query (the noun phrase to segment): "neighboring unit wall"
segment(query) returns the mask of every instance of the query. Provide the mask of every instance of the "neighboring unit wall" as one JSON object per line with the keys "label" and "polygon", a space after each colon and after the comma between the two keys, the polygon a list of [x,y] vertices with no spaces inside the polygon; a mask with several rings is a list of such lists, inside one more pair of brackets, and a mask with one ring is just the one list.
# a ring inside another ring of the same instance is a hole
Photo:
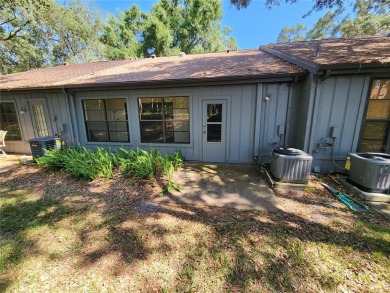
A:
{"label": "neighboring unit wall", "polygon": [[67,145],[73,145],[73,131],[71,123],[70,112],[67,97],[66,95],[60,92],[41,92],[13,93],[8,93],[0,92],[0,102],[15,102],[18,119],[22,137],[22,141],[10,141],[6,139],[6,146],[4,150],[9,153],[30,154],[31,152],[29,142],[30,139],[38,137],[37,136],[33,120],[32,105],[37,103],[42,104],[45,111],[45,116],[48,134],[49,136],[60,135]]}
{"label": "neighboring unit wall", "polygon": [[[343,167],[348,153],[352,152],[356,152],[358,145],[367,96],[369,81],[369,76],[336,76],[326,78],[324,81],[318,80],[314,102],[314,113],[312,121],[308,120],[308,123],[311,127],[308,152],[313,155],[314,159],[313,166],[318,170],[323,173],[331,171],[344,171],[333,163],[333,158],[340,167]],[[320,147],[325,138],[334,136],[335,143],[332,157],[332,149]]]}
{"label": "neighboring unit wall", "polygon": [[313,79],[313,75],[309,74],[305,80],[301,82],[292,84],[291,91],[291,106],[290,125],[289,138],[286,143],[286,147],[290,147],[299,149],[308,152],[309,139],[312,117],[313,119],[313,105],[315,94],[315,90],[316,84]]}
{"label": "neighboring unit wall", "polygon": [[263,83],[258,85],[258,91],[256,115],[256,124],[258,127],[256,135],[257,140],[255,147],[258,162],[269,162],[271,154],[273,148],[284,145],[287,143],[290,132],[290,126],[287,122],[290,114],[290,84],[284,83],[267,84]]}

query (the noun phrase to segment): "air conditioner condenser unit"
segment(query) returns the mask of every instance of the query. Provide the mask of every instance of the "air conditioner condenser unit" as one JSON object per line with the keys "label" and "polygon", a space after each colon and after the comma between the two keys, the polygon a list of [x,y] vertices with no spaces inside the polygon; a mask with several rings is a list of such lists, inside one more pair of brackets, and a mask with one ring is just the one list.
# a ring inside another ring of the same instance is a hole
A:
{"label": "air conditioner condenser unit", "polygon": [[380,193],[390,193],[390,155],[382,153],[353,153],[349,154],[350,158],[350,172],[348,182],[354,185],[363,191],[369,192]]}
{"label": "air conditioner condenser unit", "polygon": [[32,155],[34,159],[38,158],[47,154],[46,150],[56,149],[60,149],[61,147],[61,142],[60,138],[56,137],[41,137],[33,139],[29,140]]}
{"label": "air conditioner condenser unit", "polygon": [[301,150],[292,148],[277,148],[273,150],[271,157],[271,163],[270,170],[272,175],[276,181],[284,182],[297,183],[307,183],[308,181],[311,169],[313,157],[306,153]]}

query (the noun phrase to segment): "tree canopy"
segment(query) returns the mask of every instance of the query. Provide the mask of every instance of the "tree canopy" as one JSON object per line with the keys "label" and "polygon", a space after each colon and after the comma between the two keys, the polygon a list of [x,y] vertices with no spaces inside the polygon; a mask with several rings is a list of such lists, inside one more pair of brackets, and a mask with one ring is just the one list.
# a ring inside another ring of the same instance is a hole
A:
{"label": "tree canopy", "polygon": [[110,59],[116,59],[127,58],[131,56],[146,56],[153,54],[160,56],[178,55],[180,52],[191,53],[220,51],[228,48],[232,49],[236,49],[236,41],[230,36],[231,30],[228,26],[223,28],[220,21],[222,17],[222,4],[220,0],[161,0],[154,5],[150,13],[141,12],[138,6],[134,5],[123,13],[119,13],[116,17],[111,17],[104,31],[102,39],[104,44],[106,44],[106,56]]}
{"label": "tree canopy", "polygon": [[178,54],[182,51],[186,53],[211,52],[237,48],[236,41],[230,36],[231,28],[221,26],[222,10],[222,0],[161,0],[155,4],[150,12],[146,13],[141,11],[139,7],[135,5],[124,11],[103,21],[100,12],[92,7],[92,2],[81,0],[0,0],[0,74],[4,74],[36,68],[55,65],[65,62],[77,63],[111,59],[124,59],[155,54],[159,56]]}
{"label": "tree canopy", "polygon": [[309,30],[300,23],[295,26],[288,27],[284,27],[279,34],[277,41],[280,42],[299,41],[304,40],[314,40],[338,37],[350,37],[362,35],[370,35],[385,34],[390,31],[390,1],[387,0],[379,2],[375,0],[356,0],[356,1],[353,7],[353,13],[347,13],[344,7],[329,11],[315,23],[313,27]]}
{"label": "tree canopy", "polygon": [[[313,5],[309,13],[315,11],[320,11],[326,9],[341,9],[345,8],[345,5],[349,5],[349,1],[337,0],[313,0]],[[275,6],[279,6],[281,3],[292,4],[299,2],[301,0],[266,0],[265,3],[266,7],[270,9]],[[253,0],[230,0],[231,4],[235,6],[238,9],[243,9],[248,7]],[[382,6],[387,3],[388,6],[390,1],[386,0],[372,0],[373,6]]]}
{"label": "tree canopy", "polygon": [[7,73],[58,64],[65,61],[76,62],[91,61],[101,59],[100,52],[102,48],[99,35],[102,25],[99,14],[93,9],[80,0],[70,0],[61,5],[53,0],[0,0],[0,62],[1,66],[0,72]]}

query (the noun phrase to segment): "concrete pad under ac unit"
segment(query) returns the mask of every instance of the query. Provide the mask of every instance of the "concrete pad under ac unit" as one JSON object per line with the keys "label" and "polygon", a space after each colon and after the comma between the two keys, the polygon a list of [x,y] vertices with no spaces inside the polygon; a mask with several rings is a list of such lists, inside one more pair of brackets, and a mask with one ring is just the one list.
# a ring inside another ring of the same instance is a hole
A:
{"label": "concrete pad under ac unit", "polygon": [[390,202],[390,193],[389,195],[381,193],[372,193],[363,191],[359,189],[355,186],[347,182],[346,178],[338,178],[339,182],[344,186],[351,192],[356,194],[361,198],[367,201],[378,202]]}

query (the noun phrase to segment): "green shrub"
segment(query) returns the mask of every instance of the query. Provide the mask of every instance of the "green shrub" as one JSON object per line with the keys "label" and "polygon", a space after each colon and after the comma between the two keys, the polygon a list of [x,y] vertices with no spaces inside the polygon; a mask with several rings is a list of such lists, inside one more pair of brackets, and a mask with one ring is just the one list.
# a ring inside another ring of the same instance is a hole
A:
{"label": "green shrub", "polygon": [[99,177],[108,179],[113,177],[113,164],[111,155],[103,148],[99,148],[95,151],[81,147],[79,148],[66,148],[59,150],[48,150],[47,155],[36,159],[38,166],[47,169],[60,169],[67,173],[79,178],[90,180],[95,179]]}
{"label": "green shrub", "polygon": [[38,166],[42,168],[53,170],[61,170],[76,177],[91,180],[98,178],[104,178],[108,179],[113,177],[113,169],[118,167],[124,176],[129,177],[138,177],[144,179],[151,179],[152,177],[165,175],[170,173],[172,167],[174,171],[183,164],[183,157],[180,151],[170,154],[162,154],[156,150],[146,151],[138,148],[134,150],[128,150],[123,148],[113,151],[108,151],[103,148],[99,148],[96,150],[89,150],[83,147],[77,148],[64,148],[60,150],[48,150],[47,155],[36,159]]}
{"label": "green shrub", "polygon": [[173,164],[175,170],[182,165],[183,161],[183,157],[179,151],[169,155],[163,154],[156,150],[152,150],[149,152],[138,148],[135,150],[129,150],[121,149],[120,158],[118,159],[120,168],[123,175],[129,177],[135,176],[144,179],[149,179],[155,176],[160,176],[168,173],[169,168],[170,164]]}

